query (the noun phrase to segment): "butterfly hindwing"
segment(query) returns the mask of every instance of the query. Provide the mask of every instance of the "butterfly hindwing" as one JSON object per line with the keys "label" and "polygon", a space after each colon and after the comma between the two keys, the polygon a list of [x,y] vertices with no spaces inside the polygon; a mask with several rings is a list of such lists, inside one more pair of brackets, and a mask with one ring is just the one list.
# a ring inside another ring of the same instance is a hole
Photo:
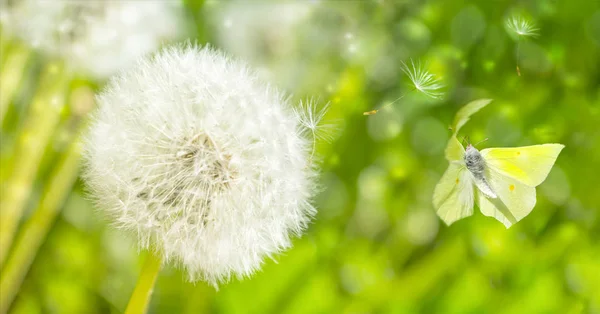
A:
{"label": "butterfly hindwing", "polygon": [[533,209],[536,203],[536,192],[535,188],[527,185],[513,178],[507,176],[490,168],[486,169],[486,177],[491,187],[498,196],[496,199],[486,198],[483,193],[479,193],[478,200],[478,204],[482,213],[487,216],[493,217],[504,224],[507,228],[527,216]]}
{"label": "butterfly hindwing", "polygon": [[513,178],[529,186],[534,187],[542,183],[549,173],[564,145],[560,144],[543,144],[530,146],[510,148],[490,148],[482,150],[481,155],[485,160],[488,168],[505,176]]}
{"label": "butterfly hindwing", "polygon": [[438,216],[448,225],[462,218],[473,215],[474,195],[474,186],[472,181],[472,177],[468,171],[464,166],[457,163],[451,163],[435,188],[433,199],[433,204],[436,209]]}

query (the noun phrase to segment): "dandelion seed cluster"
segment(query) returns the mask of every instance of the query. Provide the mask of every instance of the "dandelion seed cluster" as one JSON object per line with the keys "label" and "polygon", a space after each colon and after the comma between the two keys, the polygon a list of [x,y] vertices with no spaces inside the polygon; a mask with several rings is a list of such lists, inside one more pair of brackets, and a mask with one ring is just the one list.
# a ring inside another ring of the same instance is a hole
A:
{"label": "dandelion seed cluster", "polygon": [[19,37],[33,46],[47,53],[64,58],[74,69],[99,78],[107,77],[124,66],[132,63],[142,55],[156,50],[164,40],[172,39],[181,35],[183,17],[181,4],[171,1],[137,1],[115,0],[108,1],[34,0],[6,1],[0,1],[2,8],[1,22],[3,29],[13,36]]}
{"label": "dandelion seed cluster", "polygon": [[166,48],[156,55],[142,60],[134,67],[113,78],[97,98],[99,107],[93,118],[85,153],[86,167],[84,177],[98,208],[106,212],[118,227],[136,233],[141,247],[153,249],[168,260],[183,266],[192,281],[203,280],[215,285],[232,277],[246,277],[259,268],[263,259],[291,246],[290,238],[301,233],[315,212],[310,200],[315,192],[316,171],[311,157],[313,142],[306,134],[313,134],[318,124],[315,119],[323,116],[318,114],[299,114],[282,93],[258,80],[253,72],[243,64],[211,48],[183,45]]}

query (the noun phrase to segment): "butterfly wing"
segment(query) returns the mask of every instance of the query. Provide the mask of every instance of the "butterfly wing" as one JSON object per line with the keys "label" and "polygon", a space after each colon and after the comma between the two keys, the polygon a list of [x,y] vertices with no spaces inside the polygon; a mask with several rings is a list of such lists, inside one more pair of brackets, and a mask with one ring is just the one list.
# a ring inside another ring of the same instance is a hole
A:
{"label": "butterfly wing", "polygon": [[448,161],[461,161],[463,158],[465,153],[465,149],[456,137],[455,135],[452,135],[446,147],[445,152],[445,156]]}
{"label": "butterfly wing", "polygon": [[494,199],[486,198],[483,193],[479,193],[478,198],[478,204],[482,213],[483,214],[494,218],[501,222],[508,228],[528,215],[533,209],[536,203],[536,192],[535,188],[527,185],[515,179],[502,174],[492,169],[487,169],[485,174],[489,184],[498,197]]}
{"label": "butterfly wing", "polygon": [[482,150],[481,155],[485,160],[488,168],[505,176],[513,178],[529,186],[533,187],[537,186],[543,182],[549,173],[564,145],[560,144],[545,144],[531,146],[511,148],[491,148]]}
{"label": "butterfly wing", "polygon": [[465,168],[463,159],[465,152],[464,148],[456,136],[460,129],[464,126],[471,116],[490,103],[492,99],[479,99],[471,102],[461,108],[457,113],[451,126],[453,133],[446,147],[445,154],[446,159],[450,161],[450,165],[440,180],[436,187],[434,192],[433,203],[439,217],[448,225],[462,218],[472,215],[475,194],[473,178],[467,169]]}
{"label": "butterfly wing", "polygon": [[454,134],[458,133],[464,124],[469,121],[471,115],[472,115],[490,103],[493,99],[480,99],[471,102],[461,108],[456,114],[452,126]]}
{"label": "butterfly wing", "polygon": [[465,151],[462,145],[456,137],[457,134],[464,125],[469,121],[471,116],[490,103],[493,99],[480,99],[471,102],[462,107],[455,115],[454,120],[451,126],[453,133],[448,143],[445,152],[445,156],[448,161],[462,160]]}
{"label": "butterfly wing", "polygon": [[482,150],[481,154],[486,162],[486,178],[492,188],[498,196],[498,199],[490,199],[480,194],[478,198],[479,207],[484,215],[493,217],[503,223],[507,228],[519,221],[530,213],[536,204],[536,194],[535,187],[545,180],[555,162],[558,155],[564,146],[560,144],[545,144],[524,147],[508,148],[491,148]]}
{"label": "butterfly wing", "polygon": [[451,163],[446,171],[436,186],[433,198],[433,204],[439,217],[448,225],[458,220],[473,215],[474,193],[472,177],[466,168],[458,163]]}

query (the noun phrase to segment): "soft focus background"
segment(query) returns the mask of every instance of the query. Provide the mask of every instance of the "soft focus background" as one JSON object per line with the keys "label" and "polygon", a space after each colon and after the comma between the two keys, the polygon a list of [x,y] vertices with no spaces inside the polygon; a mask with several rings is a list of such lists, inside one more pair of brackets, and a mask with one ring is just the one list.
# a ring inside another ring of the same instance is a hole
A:
{"label": "soft focus background", "polygon": [[[160,274],[151,304],[151,313],[531,313],[600,313],[600,2],[592,0],[470,1],[369,0],[361,1],[304,1],[277,2],[259,1],[241,2],[189,1],[185,3],[191,37],[224,50],[251,63],[265,79],[293,94],[296,100],[312,97],[322,104],[331,103],[327,119],[339,126],[333,142],[320,144],[318,152],[323,158],[322,192],[315,202],[320,212],[304,237],[295,240],[294,248],[270,261],[252,278],[223,285],[218,291],[204,283],[190,284],[179,270],[167,266]],[[77,182],[42,246],[13,305],[13,313],[121,313],[135,285],[142,261],[131,238],[111,228],[86,199],[81,182]],[[537,205],[529,216],[510,229],[475,210],[474,216],[447,227],[437,217],[431,204],[432,190],[448,164],[442,152],[450,135],[448,128],[457,109],[471,100],[486,97],[495,101],[475,115],[460,133],[475,142],[488,138],[479,148],[549,143],[566,144],[547,180],[538,188]],[[92,103],[87,91],[102,88],[103,81],[80,76],[71,85],[70,102],[80,104],[65,111],[52,143],[47,149],[29,201],[30,212],[49,183],[48,179],[72,138],[73,124],[80,120],[81,104]],[[2,180],[11,164],[12,148],[45,61],[39,56],[30,63],[2,127]],[[428,69],[446,84],[444,100],[432,100],[411,91],[399,65],[411,58],[428,64]],[[527,17],[539,27],[539,37],[521,40],[518,52],[522,76],[516,75],[517,41],[505,28],[506,19],[515,15]],[[407,93],[406,97],[376,115],[365,117],[361,114]],[[2,72],[8,67],[2,56]]]}

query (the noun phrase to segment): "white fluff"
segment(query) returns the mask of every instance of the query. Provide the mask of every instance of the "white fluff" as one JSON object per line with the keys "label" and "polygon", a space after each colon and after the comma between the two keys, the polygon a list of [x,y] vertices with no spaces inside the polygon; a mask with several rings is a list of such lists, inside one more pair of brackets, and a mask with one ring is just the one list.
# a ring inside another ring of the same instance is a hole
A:
{"label": "white fluff", "polygon": [[534,23],[521,16],[511,16],[506,20],[505,25],[508,30],[515,33],[519,37],[538,37],[539,28],[536,27]]}
{"label": "white fluff", "polygon": [[299,115],[295,112],[284,95],[258,80],[246,66],[211,48],[184,45],[167,48],[155,56],[141,61],[133,68],[112,79],[98,98],[99,109],[95,115],[87,141],[85,178],[98,207],[110,215],[119,227],[136,233],[141,247],[153,249],[186,268],[191,281],[204,280],[215,285],[234,276],[247,277],[260,267],[263,259],[291,246],[290,237],[301,233],[315,212],[310,202],[315,190],[315,170],[311,162],[312,144]]}
{"label": "white fluff", "polygon": [[182,6],[177,2],[172,1],[90,0],[24,0],[14,1],[0,0],[2,7],[1,23],[4,31],[23,40],[49,54],[64,58],[75,70],[101,78],[107,77],[123,67],[132,64],[142,55],[156,50],[164,40],[176,38],[182,34]]}

